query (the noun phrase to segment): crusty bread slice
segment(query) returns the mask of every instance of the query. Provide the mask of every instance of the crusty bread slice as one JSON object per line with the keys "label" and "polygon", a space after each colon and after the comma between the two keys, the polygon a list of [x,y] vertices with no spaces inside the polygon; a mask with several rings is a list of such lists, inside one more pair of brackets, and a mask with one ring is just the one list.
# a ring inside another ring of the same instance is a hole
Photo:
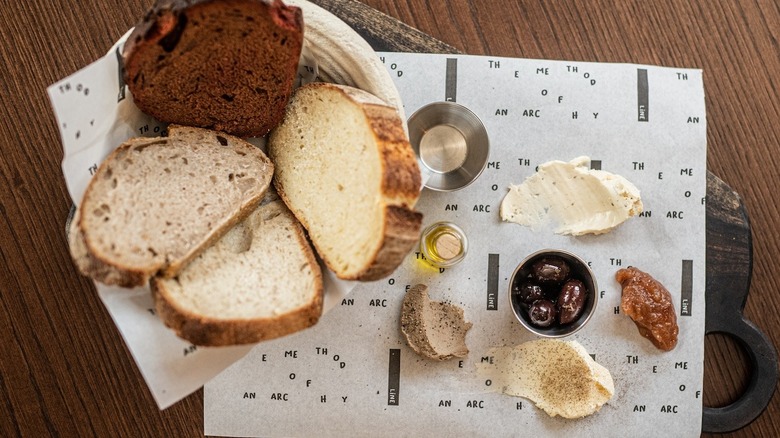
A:
{"label": "crusty bread slice", "polygon": [[94,257],[87,249],[83,234],[81,232],[78,225],[80,221],[81,210],[77,208],[68,228],[68,239],[70,252],[76,266],[83,275],[88,276],[105,284],[116,285],[127,287],[133,287],[142,285],[146,283],[148,279],[148,274],[142,272],[132,271],[124,271],[113,266],[104,263]]}
{"label": "crusty bread slice", "polygon": [[369,93],[350,87],[325,83],[313,83],[300,88],[294,93],[283,121],[271,134],[268,144],[269,154],[275,166],[274,184],[282,198],[308,231],[311,240],[324,263],[341,279],[367,281],[382,278],[394,271],[418,240],[422,215],[412,210],[419,196],[421,180],[420,171],[396,110]]}
{"label": "crusty bread slice", "polygon": [[138,108],[164,122],[215,129],[243,137],[264,135],[281,120],[295,80],[303,41],[303,17],[300,8],[286,6],[279,0],[157,0],[154,6],[135,27],[124,47],[124,78]]}
{"label": "crusty bread slice", "polygon": [[274,166],[260,149],[238,138],[214,131],[171,125],[168,137],[130,139],[112,152],[100,166],[87,187],[80,205],[78,216],[71,225],[71,253],[82,273],[104,283],[130,287],[143,285],[152,275],[173,276],[197,254],[256,208],[269,186]]}
{"label": "crusty bread slice", "polygon": [[316,324],[322,312],[323,288],[320,267],[299,223],[281,200],[270,191],[262,205],[197,257],[173,279],[153,278],[150,282],[158,316],[181,337],[197,345],[218,346],[253,343],[286,335]]}

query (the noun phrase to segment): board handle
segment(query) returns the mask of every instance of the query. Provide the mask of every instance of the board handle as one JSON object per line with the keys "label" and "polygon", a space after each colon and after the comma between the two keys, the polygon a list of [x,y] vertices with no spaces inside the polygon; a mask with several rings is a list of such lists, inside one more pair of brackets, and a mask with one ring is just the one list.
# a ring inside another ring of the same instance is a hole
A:
{"label": "board handle", "polygon": [[765,410],[775,390],[778,378],[778,358],[774,346],[765,334],[742,314],[749,293],[752,267],[752,240],[747,212],[741,198],[720,179],[708,172],[707,185],[707,216],[706,305],[705,334],[722,333],[736,340],[747,354],[750,367],[749,381],[743,394],[731,404],[723,407],[703,407],[702,432],[724,433],[739,429],[750,423]]}

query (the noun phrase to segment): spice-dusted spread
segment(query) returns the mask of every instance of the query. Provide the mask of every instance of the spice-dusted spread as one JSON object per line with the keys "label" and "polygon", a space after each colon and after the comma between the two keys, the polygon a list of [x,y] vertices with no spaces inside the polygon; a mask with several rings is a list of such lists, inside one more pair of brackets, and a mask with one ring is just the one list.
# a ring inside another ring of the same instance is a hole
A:
{"label": "spice-dusted spread", "polygon": [[614,384],[610,372],[604,367],[593,360],[582,345],[575,341],[564,341],[548,339],[542,339],[524,343],[513,347],[502,347],[491,349],[489,354],[494,358],[493,363],[483,362],[477,364],[479,375],[492,380],[491,387],[513,396],[528,398],[552,417],[559,415],[565,418],[580,418],[597,412],[614,395]]}
{"label": "spice-dusted spread", "polygon": [[609,231],[629,218],[642,212],[643,207],[638,189],[630,182],[621,176],[604,171],[590,169],[590,158],[582,156],[568,162],[552,161],[541,164],[535,174],[529,177],[520,185],[511,185],[501,204],[500,213],[502,220],[534,228],[538,227],[550,220],[558,224],[555,233],[566,235],[601,234]]}
{"label": "spice-dusted spread", "polygon": [[673,350],[677,343],[679,329],[677,322],[671,294],[664,286],[650,275],[634,267],[617,270],[615,278],[622,286],[621,310],[635,322],[641,335],[648,339],[658,348],[665,351]]}
{"label": "spice-dusted spread", "polygon": [[463,309],[453,304],[430,300],[426,285],[417,284],[408,291],[403,299],[400,323],[402,332],[409,345],[416,353],[427,358],[440,361],[458,357],[465,357],[469,351],[465,343],[465,338],[468,330],[472,327],[472,323],[465,321]]}

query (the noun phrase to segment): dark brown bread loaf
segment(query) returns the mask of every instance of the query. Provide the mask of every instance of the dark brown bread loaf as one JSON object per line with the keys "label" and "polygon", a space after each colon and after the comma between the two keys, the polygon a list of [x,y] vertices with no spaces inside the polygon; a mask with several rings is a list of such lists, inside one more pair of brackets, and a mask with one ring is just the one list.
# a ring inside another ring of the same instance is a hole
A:
{"label": "dark brown bread loaf", "polygon": [[303,41],[303,18],[300,8],[286,6],[279,0],[158,0],[129,36],[124,49],[124,77],[138,107],[144,112],[162,121],[223,131],[241,137],[264,135],[281,121],[285,106],[291,94]]}

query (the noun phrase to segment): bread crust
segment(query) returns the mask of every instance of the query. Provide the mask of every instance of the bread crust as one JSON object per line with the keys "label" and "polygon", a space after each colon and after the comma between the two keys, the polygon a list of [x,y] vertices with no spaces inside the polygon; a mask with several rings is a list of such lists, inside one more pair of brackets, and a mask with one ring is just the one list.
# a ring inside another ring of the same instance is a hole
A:
{"label": "bread crust", "polygon": [[[366,123],[371,129],[380,159],[381,178],[379,201],[383,205],[381,242],[367,264],[360,270],[352,275],[340,271],[324,252],[319,249],[315,239],[313,243],[325,264],[341,279],[363,281],[374,281],[390,275],[419,241],[422,214],[413,210],[419,196],[421,187],[421,176],[415,155],[405,133],[402,122],[396,110],[376,97],[362,90],[343,85],[327,83],[312,83],[304,87],[326,89],[340,93],[362,109],[365,116]],[[301,212],[295,210],[292,203],[279,180],[275,178],[274,185],[280,196],[304,225],[308,226],[307,221]]]}
{"label": "bread crust", "polygon": [[344,279],[362,281],[374,281],[390,275],[419,241],[422,218],[422,214],[413,210],[421,191],[421,175],[416,158],[404,130],[402,122],[396,110],[369,93],[355,88],[334,84],[320,84],[320,86],[338,90],[363,107],[367,122],[373,132],[379,152],[382,172],[381,181],[381,199],[385,203],[384,218],[384,230],[381,244],[367,266],[353,277]]}
{"label": "bread crust", "polygon": [[385,210],[385,230],[382,244],[373,258],[372,263],[367,266],[364,271],[358,274],[354,279],[360,281],[374,281],[385,277],[394,271],[414,246],[419,242],[422,219],[422,214],[404,207],[387,206]]}
{"label": "bread crust", "polygon": [[198,346],[221,346],[249,344],[281,337],[315,325],[321,316],[323,308],[323,283],[321,271],[301,225],[297,220],[294,224],[295,237],[306,258],[314,276],[315,291],[313,299],[304,305],[290,312],[269,318],[225,319],[214,318],[191,312],[183,308],[171,296],[171,291],[166,287],[166,283],[157,277],[151,278],[150,285],[156,311],[160,319],[180,337]]}
{"label": "bread crust", "polygon": [[95,279],[99,279],[103,283],[128,288],[141,286],[147,283],[149,276],[147,272],[140,271],[129,269],[119,269],[106,263],[95,257],[88,251],[84,236],[80,228],[80,208],[75,211],[68,230],[68,235],[69,249],[76,266],[82,275]]}
{"label": "bread crust", "polygon": [[295,80],[303,42],[303,16],[300,8],[286,5],[279,0],[158,0],[131,32],[123,49],[124,79],[139,109],[161,121],[222,131],[241,137],[255,137],[265,135],[281,121]]}
{"label": "bread crust", "polygon": [[[153,143],[160,138],[135,138],[129,140],[110,153],[98,169],[86,189],[82,201],[72,222],[69,239],[72,257],[83,274],[104,284],[125,287],[136,287],[145,285],[153,275],[160,275],[166,278],[173,277],[195,257],[223,235],[234,225],[245,218],[260,204],[267,189],[270,185],[270,175],[264,183],[265,188],[258,190],[256,194],[243,200],[238,209],[213,228],[203,241],[193,246],[181,257],[175,260],[168,260],[164,263],[149,264],[145,269],[138,269],[106,256],[91,240],[89,231],[80,213],[96,187],[95,182],[100,180],[106,171],[105,163],[114,162],[123,151],[138,143]],[[185,135],[189,132],[212,132],[204,129],[169,125],[169,138]],[[235,144],[244,144],[243,140],[229,136]],[[262,155],[268,163],[270,173],[274,169],[268,158]],[[251,144],[245,143],[248,147],[255,148]]]}

